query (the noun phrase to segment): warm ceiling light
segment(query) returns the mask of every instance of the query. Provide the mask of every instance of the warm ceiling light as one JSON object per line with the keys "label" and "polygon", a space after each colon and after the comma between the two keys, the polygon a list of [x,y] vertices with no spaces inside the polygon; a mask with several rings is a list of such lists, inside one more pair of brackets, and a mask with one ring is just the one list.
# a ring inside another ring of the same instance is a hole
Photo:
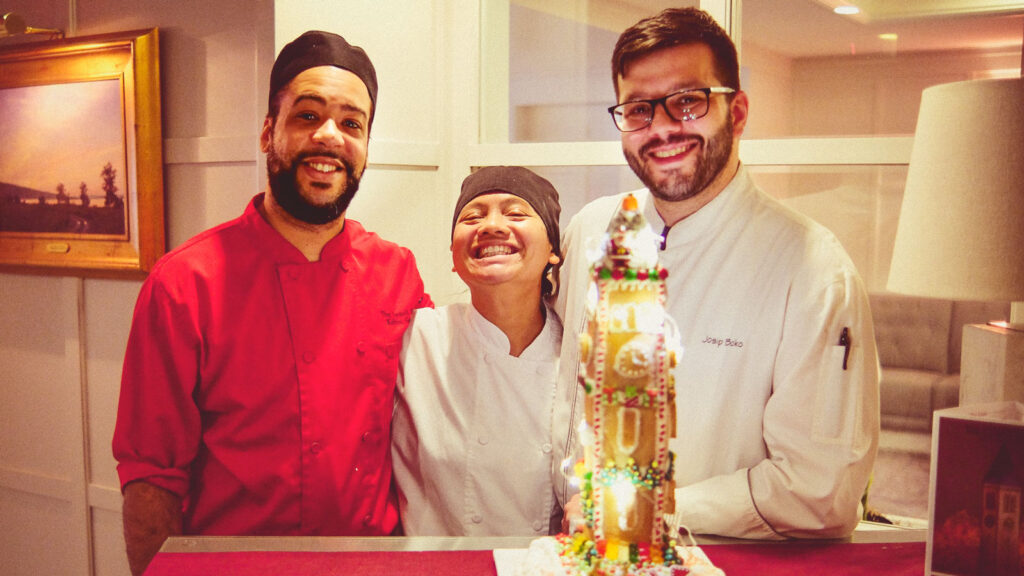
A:
{"label": "warm ceiling light", "polygon": [[861,11],[858,7],[850,5],[842,5],[834,8],[834,13],[841,15],[853,15],[857,14]]}
{"label": "warm ceiling light", "polygon": [[878,38],[884,41],[898,41],[898,34],[892,33],[883,33],[878,35]]}

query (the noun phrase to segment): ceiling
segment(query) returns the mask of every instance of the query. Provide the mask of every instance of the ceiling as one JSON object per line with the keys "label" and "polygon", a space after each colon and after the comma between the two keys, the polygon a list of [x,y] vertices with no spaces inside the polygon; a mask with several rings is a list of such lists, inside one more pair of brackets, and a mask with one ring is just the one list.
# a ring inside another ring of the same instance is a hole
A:
{"label": "ceiling", "polygon": [[[1019,52],[1024,34],[1024,1],[994,0],[748,0],[741,3],[741,42],[754,44],[789,58],[800,58],[857,54],[889,54],[899,52],[1006,48]],[[581,0],[558,2],[543,0],[512,0],[517,4],[566,18],[586,21],[591,25],[618,32],[635,22],[638,14],[653,14],[667,7],[699,4],[699,0]],[[833,7],[840,4],[848,5],[857,3],[862,10],[857,16],[840,16],[833,13]],[[882,40],[880,34],[896,35],[895,39]]]}
{"label": "ceiling", "polygon": [[942,16],[989,15],[1004,13],[1021,13],[1022,3],[1018,0],[904,0],[900,1],[886,0],[814,0],[819,4],[823,5],[830,11],[839,7],[856,7],[860,11],[851,17],[857,21],[866,22],[885,20]]}
{"label": "ceiling", "polygon": [[[744,3],[742,9],[742,41],[753,43],[788,57],[804,57],[907,52],[1005,48],[1019,52],[1024,34],[1024,2],[979,2],[975,0],[943,1],[843,0],[753,0]],[[831,5],[865,3],[860,15],[842,16],[833,13]],[[882,34],[895,35],[893,39],[881,39]]]}

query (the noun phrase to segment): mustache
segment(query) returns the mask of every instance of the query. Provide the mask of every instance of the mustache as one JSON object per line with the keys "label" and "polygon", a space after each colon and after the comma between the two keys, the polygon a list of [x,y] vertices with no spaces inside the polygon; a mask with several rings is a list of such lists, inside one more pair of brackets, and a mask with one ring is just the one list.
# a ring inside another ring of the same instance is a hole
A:
{"label": "mustache", "polygon": [[681,144],[691,141],[696,141],[701,148],[705,148],[706,142],[704,137],[700,135],[674,135],[666,139],[658,137],[642,146],[639,151],[639,155],[644,156],[653,148],[666,145]]}

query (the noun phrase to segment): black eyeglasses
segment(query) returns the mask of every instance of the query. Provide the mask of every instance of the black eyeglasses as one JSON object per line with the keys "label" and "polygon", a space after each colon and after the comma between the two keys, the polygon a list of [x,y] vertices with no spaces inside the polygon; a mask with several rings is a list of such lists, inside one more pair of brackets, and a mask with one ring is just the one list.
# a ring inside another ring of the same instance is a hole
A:
{"label": "black eyeglasses", "polygon": [[623,132],[630,132],[640,130],[650,125],[653,121],[657,105],[661,104],[669,116],[677,121],[690,121],[698,119],[706,115],[709,110],[709,102],[711,94],[730,94],[736,92],[734,88],[722,87],[704,87],[706,88],[689,89],[672,93],[657,99],[637,100],[616,105],[608,108],[616,127]]}

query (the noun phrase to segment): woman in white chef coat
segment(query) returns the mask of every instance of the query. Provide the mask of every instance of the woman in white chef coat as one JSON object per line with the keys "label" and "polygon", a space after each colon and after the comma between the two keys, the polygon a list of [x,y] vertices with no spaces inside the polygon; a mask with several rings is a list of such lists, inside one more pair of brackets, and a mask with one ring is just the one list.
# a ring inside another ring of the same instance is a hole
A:
{"label": "woman in white chef coat", "polygon": [[560,262],[558,193],[548,181],[523,167],[485,167],[465,178],[453,218],[451,245],[454,269],[470,288],[471,302],[417,310],[405,337],[401,359],[393,431],[392,451],[404,532],[411,536],[538,536],[559,532],[568,486],[560,465],[566,454],[568,422],[560,422],[569,411],[556,406],[556,381],[562,329],[560,321],[546,303],[553,290],[550,270]]}

